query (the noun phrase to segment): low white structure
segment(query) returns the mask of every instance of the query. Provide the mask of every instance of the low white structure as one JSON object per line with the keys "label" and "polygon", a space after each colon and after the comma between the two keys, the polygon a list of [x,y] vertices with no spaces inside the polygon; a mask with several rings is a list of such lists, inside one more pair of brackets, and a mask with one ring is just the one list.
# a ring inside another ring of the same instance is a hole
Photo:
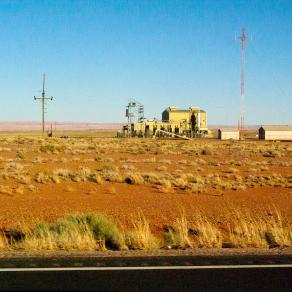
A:
{"label": "low white structure", "polygon": [[259,139],[268,140],[281,140],[292,141],[292,125],[280,125],[278,126],[261,126],[258,131],[259,133]]}
{"label": "low white structure", "polygon": [[229,140],[227,139],[239,140],[239,130],[236,128],[221,128],[219,129],[218,130],[218,138],[222,140]]}

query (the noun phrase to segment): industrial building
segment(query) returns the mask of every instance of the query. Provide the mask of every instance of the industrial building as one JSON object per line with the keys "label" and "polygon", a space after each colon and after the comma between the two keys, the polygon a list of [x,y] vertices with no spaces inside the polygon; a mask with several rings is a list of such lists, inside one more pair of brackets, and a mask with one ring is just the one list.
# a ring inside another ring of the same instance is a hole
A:
{"label": "industrial building", "polygon": [[264,140],[279,140],[292,141],[292,125],[280,125],[278,126],[261,126],[258,131],[258,133],[259,139]]}
{"label": "industrial building", "polygon": [[[208,133],[207,122],[207,112],[197,107],[190,107],[187,109],[179,109],[173,106],[169,107],[162,112],[162,117],[161,121],[156,119],[144,121],[144,113],[139,112],[138,119],[136,123],[132,122],[134,116],[132,108],[133,102],[128,104],[126,112],[126,116],[128,117],[128,124],[123,127],[123,131],[122,136],[139,137],[167,136],[174,137],[200,137]],[[137,108],[141,108],[140,104]]]}
{"label": "industrial building", "polygon": [[229,140],[227,139],[239,140],[240,134],[238,128],[221,128],[219,129],[218,130],[218,138],[222,140]]}

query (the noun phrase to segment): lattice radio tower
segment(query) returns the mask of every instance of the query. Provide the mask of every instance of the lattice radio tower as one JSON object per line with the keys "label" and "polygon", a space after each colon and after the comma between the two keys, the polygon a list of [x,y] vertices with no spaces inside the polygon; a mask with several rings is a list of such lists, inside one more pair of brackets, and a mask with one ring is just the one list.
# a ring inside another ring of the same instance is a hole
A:
{"label": "lattice radio tower", "polygon": [[53,97],[46,97],[45,94],[45,74],[43,74],[43,88],[41,97],[38,97],[34,96],[34,100],[40,100],[41,102],[42,119],[42,133],[46,132],[45,131],[45,121],[46,107],[45,109],[46,101],[49,100],[53,101]]}
{"label": "lattice radio tower", "polygon": [[245,30],[246,29],[242,28],[240,40],[241,42],[241,64],[240,83],[240,112],[239,129],[241,136],[243,135],[244,127],[244,115],[245,109],[244,105],[245,85],[245,57],[246,37]]}

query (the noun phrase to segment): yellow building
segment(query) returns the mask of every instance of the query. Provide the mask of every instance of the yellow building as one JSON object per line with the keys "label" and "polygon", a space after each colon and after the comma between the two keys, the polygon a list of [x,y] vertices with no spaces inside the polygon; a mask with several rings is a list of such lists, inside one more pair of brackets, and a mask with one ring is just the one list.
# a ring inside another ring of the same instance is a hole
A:
{"label": "yellow building", "polygon": [[193,131],[208,131],[207,126],[207,115],[205,111],[200,109],[201,108],[193,107],[188,107],[190,108],[185,110],[183,109],[179,109],[176,107],[168,107],[167,109],[162,112],[162,120],[163,122],[172,123],[184,123],[190,125],[190,127],[193,127]]}
{"label": "yellow building", "polygon": [[197,107],[190,107],[187,109],[179,109],[175,107],[169,107],[162,112],[162,121],[154,120],[150,120],[142,122],[134,123],[127,125],[123,126],[123,136],[131,136],[146,137],[150,137],[154,135],[160,135],[160,136],[173,134],[178,135],[189,137],[201,136],[208,133],[207,122],[207,113],[203,110]]}

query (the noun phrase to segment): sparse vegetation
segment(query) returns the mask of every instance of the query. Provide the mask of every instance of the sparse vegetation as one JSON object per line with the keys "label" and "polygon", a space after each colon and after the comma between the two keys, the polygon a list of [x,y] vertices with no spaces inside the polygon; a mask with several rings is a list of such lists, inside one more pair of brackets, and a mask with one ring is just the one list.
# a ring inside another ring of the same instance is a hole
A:
{"label": "sparse vegetation", "polygon": [[283,246],[292,246],[292,228],[291,223],[280,214],[279,210],[274,210],[271,220],[270,215],[266,216],[256,217],[244,212],[236,210],[231,215],[234,220],[229,226],[228,231],[222,230],[201,213],[195,214],[189,221],[183,211],[173,224],[165,227],[163,237],[153,235],[148,221],[141,211],[132,217],[132,225],[130,229],[126,231],[124,235],[117,226],[117,225],[103,215],[98,213],[72,215],[51,223],[47,222],[36,223],[31,229],[18,227],[15,239],[11,240],[2,232],[0,238],[0,249],[54,250],[60,249],[69,250],[103,250],[107,249],[114,250],[132,249],[149,250],[161,248],[173,249],[198,248],[215,248],[228,247],[241,248],[250,247],[263,248]]}
{"label": "sparse vegetation", "polygon": [[66,149],[64,148],[66,147],[57,145],[51,144],[46,144],[48,145],[44,145],[40,146],[40,151],[46,153],[57,153],[62,152]]}
{"label": "sparse vegetation", "polygon": [[[16,217],[21,217],[31,223],[29,232],[25,231],[25,239],[14,243],[8,242],[5,234],[0,236],[0,249],[18,248],[33,249],[86,249],[90,250],[115,249],[191,248],[234,247],[239,248],[252,247],[267,248],[273,246],[291,246],[291,221],[287,216],[291,211],[291,207],[286,203],[292,188],[292,149],[289,143],[272,143],[248,141],[227,141],[203,140],[185,141],[179,140],[115,139],[87,138],[50,139],[31,136],[21,138],[17,137],[0,137],[0,199],[5,209],[1,214],[0,220],[1,226],[13,226]],[[280,202],[279,212],[269,212],[273,215],[257,213],[262,201],[265,208],[269,203]],[[94,214],[95,210],[103,210],[119,223],[119,228],[104,217]],[[228,220],[228,200],[242,211],[233,213]],[[130,220],[129,218],[138,206],[142,208],[146,215],[141,214]],[[38,216],[43,223],[32,224],[28,219],[30,215]],[[185,214],[178,215],[177,204],[181,204],[186,210]],[[192,208],[203,206],[199,214],[192,213]],[[71,214],[77,211],[81,214],[63,218],[64,214]],[[217,212],[222,208],[223,215],[217,220]],[[164,236],[160,231],[165,224]],[[102,230],[95,226],[104,226]]]}
{"label": "sparse vegetation", "polygon": [[218,228],[211,223],[207,218],[202,215],[198,215],[194,217],[194,222],[191,227],[184,213],[181,213],[181,217],[177,218],[173,227],[167,229],[164,235],[165,240],[169,247],[180,248],[200,248],[205,247],[209,248],[216,247],[222,247],[222,235]]}

